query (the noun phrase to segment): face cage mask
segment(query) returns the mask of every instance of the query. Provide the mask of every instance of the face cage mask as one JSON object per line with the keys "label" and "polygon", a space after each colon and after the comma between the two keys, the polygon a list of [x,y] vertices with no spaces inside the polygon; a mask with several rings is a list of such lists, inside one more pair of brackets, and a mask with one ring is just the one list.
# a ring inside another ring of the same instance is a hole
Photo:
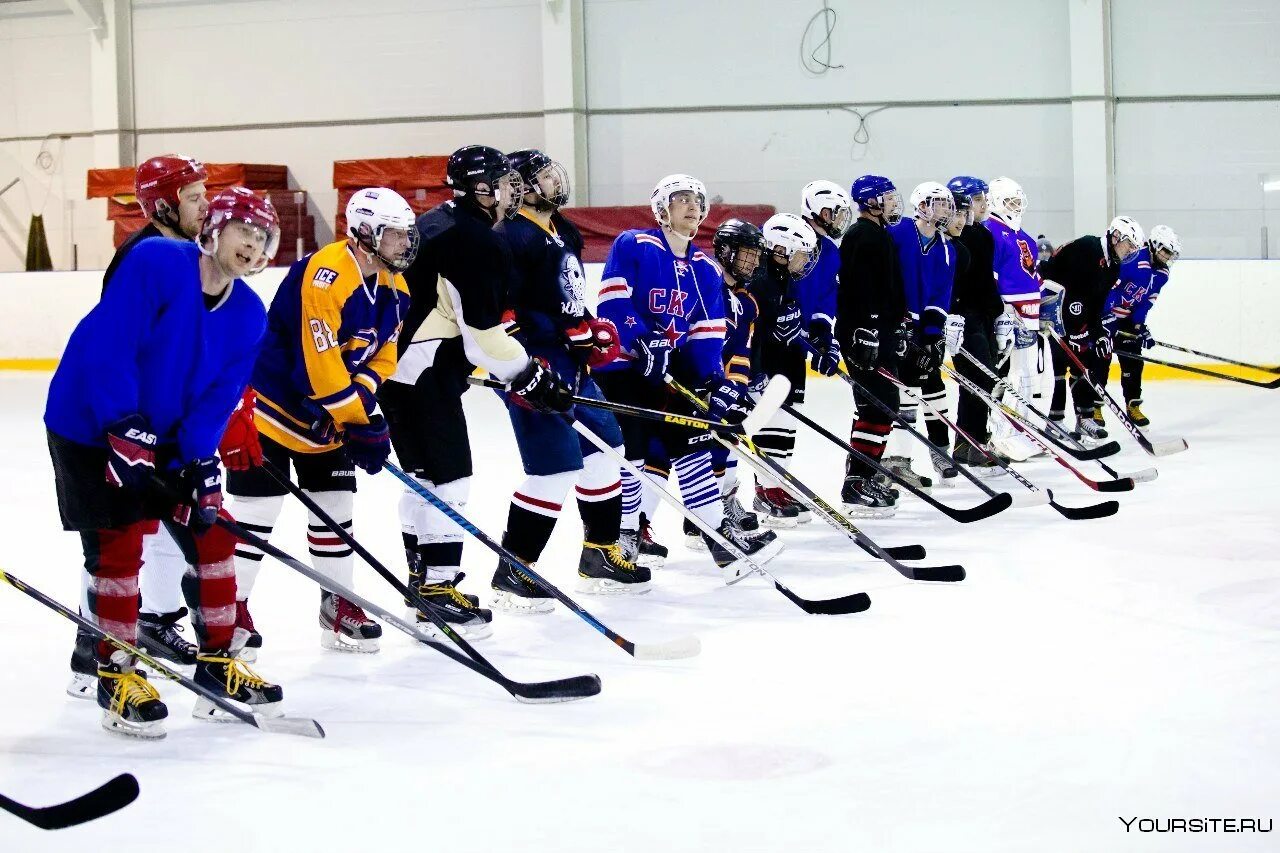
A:
{"label": "face cage mask", "polygon": [[925,198],[924,203],[924,211],[917,207],[917,218],[926,217],[923,223],[942,229],[948,223],[955,212],[954,202],[949,198],[945,199],[939,198]]}
{"label": "face cage mask", "polygon": [[412,265],[419,247],[420,235],[415,225],[411,224],[408,228],[394,230],[404,230],[408,237],[407,245],[398,258],[390,258],[383,254],[381,244],[386,232],[392,226],[384,225],[380,226],[372,240],[365,232],[363,228],[357,229],[356,240],[363,248],[374,256],[393,273],[403,273]]}
{"label": "face cage mask", "polygon": [[846,232],[852,223],[853,215],[851,208],[842,204],[839,208],[823,208],[831,212],[831,222],[824,226],[832,239],[839,240]]}
{"label": "face cage mask", "polygon": [[[561,163],[552,161],[540,169],[534,176],[533,182],[525,186],[525,193],[534,195],[546,208],[557,209],[567,204],[571,190],[567,171]],[[552,182],[555,188],[551,194],[547,194],[543,186],[544,181]]]}
{"label": "face cage mask", "polygon": [[[716,258],[721,264],[738,283],[742,283],[751,279],[757,270],[761,261],[762,247],[757,246],[734,246],[728,247],[727,252],[721,254]],[[747,270],[748,263],[745,259],[746,254],[754,249],[756,253],[754,261]]]}

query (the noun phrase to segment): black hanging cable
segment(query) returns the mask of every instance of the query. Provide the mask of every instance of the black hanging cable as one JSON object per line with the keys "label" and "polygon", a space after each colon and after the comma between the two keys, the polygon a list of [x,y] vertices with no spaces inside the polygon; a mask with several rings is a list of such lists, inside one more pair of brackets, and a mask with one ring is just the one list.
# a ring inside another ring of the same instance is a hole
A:
{"label": "black hanging cable", "polygon": [[[817,76],[823,75],[830,70],[843,68],[845,66],[831,64],[832,56],[831,38],[833,34],[838,16],[835,10],[831,9],[827,0],[823,0],[822,9],[814,14],[806,25],[800,44],[801,62],[806,71]],[[820,19],[825,31],[821,41],[808,53],[805,48],[810,33]],[[825,59],[819,58],[820,53],[825,54]]]}

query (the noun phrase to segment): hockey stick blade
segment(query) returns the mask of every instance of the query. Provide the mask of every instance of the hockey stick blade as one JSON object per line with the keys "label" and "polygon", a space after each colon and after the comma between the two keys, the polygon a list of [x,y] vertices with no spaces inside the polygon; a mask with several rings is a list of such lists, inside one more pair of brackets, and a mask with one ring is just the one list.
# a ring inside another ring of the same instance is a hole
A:
{"label": "hockey stick blade", "polygon": [[1188,450],[1189,446],[1185,439],[1175,439],[1165,440],[1157,443],[1149,442],[1150,446],[1150,453],[1155,457],[1161,457],[1176,454]]}
{"label": "hockey stick blade", "polygon": [[743,431],[746,435],[751,436],[767,425],[791,394],[791,381],[784,376],[776,375],[770,380],[750,413],[741,424]]}
{"label": "hockey stick blade", "polygon": [[631,653],[636,660],[676,660],[694,657],[700,654],[701,646],[699,639],[693,636],[687,636],[664,642],[656,643],[640,643],[634,644]]}
{"label": "hockey stick blade", "polygon": [[325,732],[319,723],[314,719],[286,716],[268,717],[255,713],[253,715],[254,724],[258,729],[271,733],[290,734],[300,736],[316,738],[325,738]]}
{"label": "hockey stick blade", "polygon": [[915,580],[933,582],[957,582],[965,580],[966,572],[962,565],[945,565],[944,566],[918,567],[910,569],[910,577]]}
{"label": "hockey stick blade", "polygon": [[1093,481],[1093,486],[1096,491],[1106,493],[1111,493],[1132,491],[1135,486],[1135,482],[1131,479],[1126,477],[1109,480]]}
{"label": "hockey stick blade", "polygon": [[505,680],[503,685],[517,701],[527,704],[545,704],[566,702],[598,695],[601,691],[601,681],[596,674],[588,674],[544,682],[526,683]]}
{"label": "hockey stick blade", "polygon": [[981,504],[967,508],[955,508],[939,503],[939,508],[948,516],[961,523],[970,523],[982,520],[990,517],[1009,508],[1013,502],[1013,496],[1006,492],[1001,492],[989,498]]}
{"label": "hockey stick blade", "polygon": [[807,613],[818,615],[844,615],[866,611],[871,607],[871,600],[868,594],[863,592],[837,598],[821,600],[815,600],[803,599],[792,592],[783,585],[775,582],[775,586],[783,595],[796,604]]}
{"label": "hockey stick blade", "polygon": [[1158,470],[1152,467],[1133,472],[1126,473],[1120,476],[1130,479],[1136,483],[1152,482],[1156,480],[1158,476]]}
{"label": "hockey stick blade", "polygon": [[1118,442],[1112,440],[1106,443],[1090,448],[1077,449],[1055,442],[1059,447],[1077,459],[1084,461],[1089,461],[1109,457],[1120,452],[1121,448]]}
{"label": "hockey stick blade", "polygon": [[1044,491],[1028,491],[1012,495],[1011,496],[1012,501],[1010,505],[1014,508],[1021,508],[1043,506],[1052,503],[1052,497]]}
{"label": "hockey stick blade", "polygon": [[903,546],[889,546],[883,548],[884,552],[895,559],[900,560],[918,560],[925,559],[927,555],[926,549],[921,545],[905,545]]}
{"label": "hockey stick blade", "polygon": [[0,808],[43,830],[56,830],[82,824],[113,813],[131,804],[139,796],[139,788],[136,778],[129,772],[117,776],[92,791],[64,803],[43,807],[29,807],[0,794]]}
{"label": "hockey stick blade", "polygon": [[1049,503],[1051,507],[1064,517],[1070,520],[1089,520],[1107,517],[1117,514],[1119,507],[1119,502],[1111,500],[1083,507],[1068,507],[1058,503],[1050,497]]}

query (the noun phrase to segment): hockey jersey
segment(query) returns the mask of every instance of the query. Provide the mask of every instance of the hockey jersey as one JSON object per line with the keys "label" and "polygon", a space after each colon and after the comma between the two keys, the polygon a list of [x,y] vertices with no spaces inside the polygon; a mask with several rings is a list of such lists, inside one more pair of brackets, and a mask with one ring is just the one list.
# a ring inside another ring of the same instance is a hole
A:
{"label": "hockey jersey", "polygon": [[103,293],[114,277],[117,270],[127,255],[142,241],[155,237],[161,238],[165,236],[153,222],[148,222],[145,226],[132,234],[117,248],[103,276]]}
{"label": "hockey jersey", "polygon": [[950,307],[955,278],[955,252],[948,239],[940,231],[930,238],[923,238],[912,219],[904,219],[888,228],[894,243],[901,268],[906,309],[920,334],[926,339],[933,340],[940,338],[945,330],[946,318]]}
{"label": "hockey jersey", "polygon": [[1003,311],[1003,304],[993,272],[994,240],[991,232],[980,223],[965,226],[956,244],[966,246],[970,256],[968,265],[958,268],[952,299],[951,312],[977,321],[988,327]]}
{"label": "hockey jersey", "polygon": [[261,300],[241,279],[234,280],[214,305],[207,305],[201,286],[199,267],[200,249],[193,243],[154,237],[138,244],[121,262],[100,302],[82,319],[73,332],[51,381],[44,419],[49,431],[83,445],[106,447],[106,429],[127,416],[141,414],[161,445],[176,445],[179,464],[214,455],[229,418],[247,385],[265,330],[265,313]]}
{"label": "hockey jersey", "polygon": [[1041,283],[1036,270],[1038,248],[1036,241],[1026,231],[1013,229],[993,214],[984,223],[993,236],[993,269],[1000,295],[1005,304],[1011,307],[1027,328],[1038,328]]}
{"label": "hockey jersey", "polygon": [[[723,281],[719,268],[708,255],[691,243],[686,258],[678,258],[667,244],[661,229],[628,230],[620,234],[611,247],[603,273],[597,310],[600,317],[611,320],[617,327],[622,351],[633,351],[636,337],[652,332],[661,332],[670,340],[675,351],[683,357],[683,365],[701,381],[723,375],[722,357],[726,328]],[[625,359],[600,368],[604,372],[626,366]]]}
{"label": "hockey jersey", "polygon": [[1116,281],[1119,264],[1112,261],[1103,238],[1091,235],[1085,235],[1062,246],[1038,267],[1042,280],[1059,283],[1063,288],[1063,324],[1068,337],[1088,333],[1093,339],[1102,333],[1103,304]]}
{"label": "hockey jersey", "polygon": [[723,353],[725,379],[749,385],[754,378],[752,345],[755,326],[760,312],[759,304],[753,294],[744,285],[730,288],[726,287],[725,299],[727,327]]}
{"label": "hockey jersey", "polygon": [[381,271],[366,281],[346,240],[330,244],[292,264],[281,284],[268,311],[268,333],[254,370],[252,384],[258,396],[256,420],[261,433],[290,449],[307,454],[330,450],[336,443],[317,440],[309,426],[325,414],[338,426],[367,423],[378,387],[396,369],[397,343],[410,302],[404,276]]}
{"label": "hockey jersey", "polygon": [[893,367],[895,359],[896,344],[893,339],[906,316],[902,274],[894,241],[885,227],[865,218],[859,218],[846,234],[840,245],[840,288],[838,293],[837,338],[846,351],[852,349],[854,333],[859,327],[876,331],[880,343],[877,364]]}
{"label": "hockey jersey", "polygon": [[1156,270],[1152,261],[1149,248],[1144,246],[1134,253],[1120,265],[1118,281],[1107,295],[1103,311],[1112,313],[1123,320],[1132,320],[1136,325],[1144,323],[1152,302],[1156,299],[1160,290],[1168,280],[1168,269]]}
{"label": "hockey jersey", "polygon": [[834,332],[837,296],[839,285],[840,259],[839,244],[825,235],[819,235],[814,264],[807,274],[792,283],[790,296],[796,301],[803,315],[803,329],[807,332],[815,322],[824,323]]}

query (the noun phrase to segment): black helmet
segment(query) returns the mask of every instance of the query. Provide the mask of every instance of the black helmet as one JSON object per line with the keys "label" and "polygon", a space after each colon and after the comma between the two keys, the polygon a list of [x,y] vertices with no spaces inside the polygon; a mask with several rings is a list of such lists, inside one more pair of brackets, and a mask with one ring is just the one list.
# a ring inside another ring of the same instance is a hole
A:
{"label": "black helmet", "polygon": [[[468,145],[455,151],[449,158],[446,165],[446,184],[454,190],[455,196],[473,198],[478,195],[494,196],[500,181],[509,174],[519,177],[508,160],[498,149],[482,145]],[[504,218],[510,219],[518,211],[523,193],[522,187],[517,187],[512,199],[498,198],[497,212]]]}
{"label": "black helmet", "polygon": [[[525,191],[534,195],[540,200],[540,207],[558,208],[568,203],[570,192],[570,184],[566,168],[538,149],[522,149],[511,153],[506,157],[511,165],[520,175],[524,183]],[[556,184],[556,188],[548,196],[539,179],[540,174],[544,179],[550,177]],[[547,169],[552,170],[551,175],[544,174]]]}
{"label": "black helmet", "polygon": [[716,260],[739,282],[749,279],[755,273],[755,264],[749,269],[742,269],[739,263],[739,253],[741,249],[754,248],[763,251],[764,247],[763,234],[757,226],[740,219],[732,218],[722,223],[717,229],[713,238],[713,250]]}

